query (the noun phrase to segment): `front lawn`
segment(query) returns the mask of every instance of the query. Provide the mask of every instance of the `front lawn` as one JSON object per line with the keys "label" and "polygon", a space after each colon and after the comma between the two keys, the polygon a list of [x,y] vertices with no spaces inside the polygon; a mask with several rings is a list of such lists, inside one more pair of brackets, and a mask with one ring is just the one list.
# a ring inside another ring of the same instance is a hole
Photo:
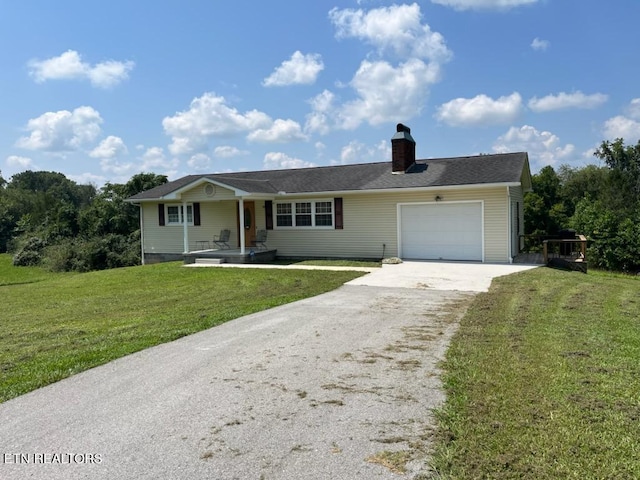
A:
{"label": "front lawn", "polygon": [[241,316],[330,291],[363,273],[349,271],[244,269],[220,268],[183,268],[179,262],[77,274],[53,274],[37,269],[11,266],[11,257],[5,254],[0,256],[0,295],[2,302],[0,317],[0,402],[4,401],[71,375],[136,351],[206,329]]}
{"label": "front lawn", "polygon": [[587,275],[540,268],[535,270],[496,279],[488,293],[477,295],[446,355],[444,382],[448,396],[446,404],[438,413],[440,428],[434,464],[443,479],[628,479],[640,477],[640,278],[610,275],[593,271]]}

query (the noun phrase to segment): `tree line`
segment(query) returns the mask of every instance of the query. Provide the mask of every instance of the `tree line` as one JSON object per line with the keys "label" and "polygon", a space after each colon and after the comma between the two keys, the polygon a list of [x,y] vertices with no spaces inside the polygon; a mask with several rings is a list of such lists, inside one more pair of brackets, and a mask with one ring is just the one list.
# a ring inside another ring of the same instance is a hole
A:
{"label": "tree line", "polygon": [[99,189],[91,185],[80,185],[60,173],[41,171],[26,171],[16,174],[7,182],[0,174],[0,253],[12,252],[14,265],[21,266],[42,265],[54,271],[89,271],[140,264],[140,232],[138,207],[124,200],[137,193],[167,182],[167,176],[150,173],[135,174],[125,185],[108,183]]}
{"label": "tree line", "polygon": [[603,164],[574,168],[564,165],[555,170],[550,166],[545,167],[532,177],[533,191],[525,195],[525,233],[535,235],[555,235],[564,229],[572,229],[588,238],[587,258],[590,265],[603,269],[634,273],[640,272],[640,141],[635,145],[625,145],[623,139],[603,142],[594,154]]}

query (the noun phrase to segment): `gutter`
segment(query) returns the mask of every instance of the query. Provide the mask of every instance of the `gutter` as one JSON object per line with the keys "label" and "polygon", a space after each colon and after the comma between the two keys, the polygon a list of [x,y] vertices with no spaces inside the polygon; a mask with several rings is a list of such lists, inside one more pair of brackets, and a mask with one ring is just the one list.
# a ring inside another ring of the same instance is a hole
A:
{"label": "gutter", "polygon": [[[290,197],[329,196],[358,195],[388,193],[407,193],[437,191],[450,191],[470,189],[484,189],[504,187],[518,187],[522,184],[518,182],[504,182],[502,183],[472,184],[454,185],[449,185],[422,187],[412,187],[384,188],[360,190],[319,191],[299,192],[279,192],[273,195],[261,193],[254,194],[246,193],[242,196],[250,196],[256,200],[263,199],[272,199]],[[124,200],[131,203],[139,202],[152,203],[167,200],[179,200],[176,198],[172,198],[165,196],[145,199]]]}

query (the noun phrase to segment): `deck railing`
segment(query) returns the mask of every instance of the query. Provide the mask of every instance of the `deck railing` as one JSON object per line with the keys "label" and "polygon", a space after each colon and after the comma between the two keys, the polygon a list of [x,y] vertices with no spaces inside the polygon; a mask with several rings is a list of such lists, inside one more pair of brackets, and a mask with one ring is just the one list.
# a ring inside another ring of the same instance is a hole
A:
{"label": "deck railing", "polygon": [[557,235],[548,235],[530,234],[525,235],[519,235],[519,243],[518,247],[519,249],[518,253],[542,253],[543,249],[543,241],[551,239],[556,239],[561,238]]}
{"label": "deck railing", "polygon": [[575,239],[549,239],[543,241],[543,252],[545,263],[548,263],[549,260],[553,258],[561,258],[576,261],[586,261],[586,256],[587,240],[585,236],[581,235],[577,235]]}
{"label": "deck railing", "polygon": [[519,254],[534,253],[542,254],[544,264],[571,268],[586,272],[587,266],[587,240],[585,236],[577,234],[570,238],[565,235],[519,235]]}
{"label": "deck railing", "polygon": [[576,235],[575,239],[549,239],[543,241],[543,250],[544,264],[564,268],[568,268],[581,271],[587,273],[587,260],[586,256],[587,240],[584,235]]}

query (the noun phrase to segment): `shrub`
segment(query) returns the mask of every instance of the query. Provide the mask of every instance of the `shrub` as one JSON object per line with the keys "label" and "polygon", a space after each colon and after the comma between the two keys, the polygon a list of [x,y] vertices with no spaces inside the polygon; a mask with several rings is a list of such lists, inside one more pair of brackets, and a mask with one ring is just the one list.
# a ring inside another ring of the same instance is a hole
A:
{"label": "shrub", "polygon": [[14,256],[13,261],[13,266],[35,266],[41,264],[43,256],[42,257],[42,252],[46,245],[45,241],[38,237],[29,237],[26,241]]}
{"label": "shrub", "polygon": [[578,232],[587,236],[590,241],[587,254],[588,262],[594,266],[608,270],[613,270],[625,272],[635,272],[640,271],[640,214],[636,214],[637,218],[624,218],[609,209],[601,202],[583,199],[576,206],[576,212],[572,220],[572,225]]}

